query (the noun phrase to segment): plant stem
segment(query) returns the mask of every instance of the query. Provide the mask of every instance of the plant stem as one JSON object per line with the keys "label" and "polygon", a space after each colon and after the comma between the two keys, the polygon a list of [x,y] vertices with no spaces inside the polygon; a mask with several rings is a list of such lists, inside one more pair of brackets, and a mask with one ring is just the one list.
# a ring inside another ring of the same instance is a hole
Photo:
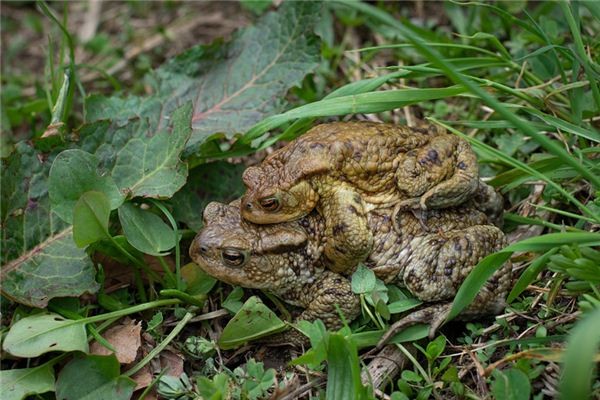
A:
{"label": "plant stem", "polygon": [[145,357],[133,367],[127,371],[122,375],[127,376],[131,376],[140,370],[149,362],[161,352],[175,337],[185,326],[190,320],[193,316],[193,314],[188,312],[165,339],[156,347]]}

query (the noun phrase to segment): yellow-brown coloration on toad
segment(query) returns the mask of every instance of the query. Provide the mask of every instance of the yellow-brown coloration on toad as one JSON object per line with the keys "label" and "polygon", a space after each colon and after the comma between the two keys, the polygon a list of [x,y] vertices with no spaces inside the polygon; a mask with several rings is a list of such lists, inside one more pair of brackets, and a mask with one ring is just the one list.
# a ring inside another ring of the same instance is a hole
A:
{"label": "yellow-brown coloration on toad", "polygon": [[476,158],[469,145],[461,139],[435,126],[419,128],[368,122],[339,122],[319,125],[266,158],[259,166],[248,168],[242,177],[248,189],[242,200],[241,213],[246,220],[259,224],[269,224],[297,220],[316,208],[326,221],[326,236],[330,238],[324,252],[334,272],[343,272],[367,257],[373,244],[372,234],[368,226],[366,214],[372,210],[396,205],[396,211],[405,208],[435,209],[459,205],[477,190],[479,184]]}
{"label": "yellow-brown coloration on toad", "polygon": [[[324,219],[315,211],[297,221],[271,225],[255,225],[240,218],[238,201],[229,205],[211,202],[204,211],[205,226],[193,241],[189,253],[196,263],[208,273],[227,283],[269,291],[291,304],[305,308],[299,319],[312,320],[320,318],[330,330],[341,327],[336,304],[350,321],[357,316],[360,310],[358,297],[353,293],[348,278],[329,269],[323,253],[329,239]],[[424,229],[419,220],[409,211],[398,212],[399,233],[392,227],[391,208],[372,211],[366,215],[367,225],[373,237],[373,248],[365,263],[381,279],[388,283],[397,283],[404,286],[419,299],[432,305],[409,316],[404,325],[422,322],[431,322],[434,330],[446,317],[450,303],[464,279],[481,258],[505,246],[504,233],[490,223],[486,215],[468,204],[460,207],[431,211],[427,221],[432,233]],[[511,266],[507,264],[496,272],[462,315],[468,317],[500,312],[504,306],[504,298],[510,284]],[[289,333],[281,337],[281,341],[302,342],[297,333]]]}

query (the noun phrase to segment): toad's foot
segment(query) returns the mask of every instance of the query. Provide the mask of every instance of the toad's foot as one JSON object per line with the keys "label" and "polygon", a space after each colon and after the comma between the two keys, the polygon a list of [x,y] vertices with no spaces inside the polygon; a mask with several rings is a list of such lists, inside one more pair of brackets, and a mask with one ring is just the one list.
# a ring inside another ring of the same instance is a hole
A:
{"label": "toad's foot", "polygon": [[437,330],[444,322],[449,314],[452,303],[441,303],[432,305],[412,313],[394,323],[381,338],[374,351],[379,351],[386,345],[389,340],[399,332],[411,326],[422,323],[430,324],[429,334],[429,338],[433,339]]}
{"label": "toad's foot", "polygon": [[394,208],[392,214],[392,223],[394,228],[397,233],[401,233],[402,231],[398,217],[399,213],[405,210],[409,211],[415,216],[424,232],[430,232],[430,228],[428,227],[427,222],[428,217],[427,210],[420,203],[418,198],[412,198],[399,202]]}

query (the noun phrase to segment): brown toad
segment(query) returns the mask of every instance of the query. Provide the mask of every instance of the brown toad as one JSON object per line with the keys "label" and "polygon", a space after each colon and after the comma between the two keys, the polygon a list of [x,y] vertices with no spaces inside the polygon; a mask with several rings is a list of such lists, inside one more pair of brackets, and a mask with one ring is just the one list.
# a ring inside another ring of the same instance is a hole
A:
{"label": "brown toad", "polygon": [[300,219],[316,208],[325,219],[326,235],[330,239],[324,250],[334,272],[342,272],[366,258],[374,243],[366,215],[370,210],[395,206],[398,210],[404,208],[436,209],[459,205],[476,191],[479,184],[476,157],[467,142],[435,126],[417,128],[388,124],[365,122],[337,122],[316,126],[283,148],[271,154],[258,166],[248,168],[242,177],[248,189],[242,200],[241,212],[244,219],[259,224],[270,224]]}
{"label": "brown toad", "polygon": [[[192,243],[190,254],[194,261],[209,274],[227,283],[244,287],[262,289],[272,293],[289,303],[305,309],[298,319],[309,320],[321,319],[329,329],[338,329],[341,325],[336,304],[349,321],[357,316],[360,308],[358,298],[352,291],[349,279],[328,269],[323,253],[328,240],[324,219],[315,211],[297,221],[271,225],[255,225],[240,218],[238,201],[229,205],[213,202],[204,211],[205,226]],[[501,230],[490,224],[487,216],[469,205],[461,207],[430,211],[429,225],[436,233],[425,231],[418,219],[409,211],[397,213],[400,234],[392,226],[392,209],[383,209],[367,213],[367,225],[373,236],[373,248],[365,263],[383,282],[403,285],[420,300],[434,304],[408,316],[400,327],[420,322],[430,322],[434,332],[448,314],[450,303],[464,279],[481,258],[505,246],[505,237]],[[504,297],[510,284],[511,268],[508,264],[494,274],[478,294],[474,302],[461,315],[467,317],[500,312],[504,306]],[[282,340],[296,342],[303,340],[294,331]]]}

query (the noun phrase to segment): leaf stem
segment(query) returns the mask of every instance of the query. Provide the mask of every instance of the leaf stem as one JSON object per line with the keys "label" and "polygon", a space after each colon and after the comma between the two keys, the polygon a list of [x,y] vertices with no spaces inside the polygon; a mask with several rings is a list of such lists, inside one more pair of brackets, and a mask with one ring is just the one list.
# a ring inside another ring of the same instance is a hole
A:
{"label": "leaf stem", "polygon": [[164,349],[186,325],[190,321],[194,314],[187,312],[180,322],[179,322],[167,337],[145,357],[133,367],[127,371],[122,375],[127,376],[131,376],[140,370],[149,362],[161,352],[164,350]]}
{"label": "leaf stem", "polygon": [[163,214],[167,217],[172,226],[175,238],[175,250],[176,288],[181,291],[183,290],[183,284],[181,278],[181,266],[180,244],[179,246],[181,236],[179,234],[177,223],[167,208],[162,204],[154,199],[150,199],[151,203],[161,210]]}

